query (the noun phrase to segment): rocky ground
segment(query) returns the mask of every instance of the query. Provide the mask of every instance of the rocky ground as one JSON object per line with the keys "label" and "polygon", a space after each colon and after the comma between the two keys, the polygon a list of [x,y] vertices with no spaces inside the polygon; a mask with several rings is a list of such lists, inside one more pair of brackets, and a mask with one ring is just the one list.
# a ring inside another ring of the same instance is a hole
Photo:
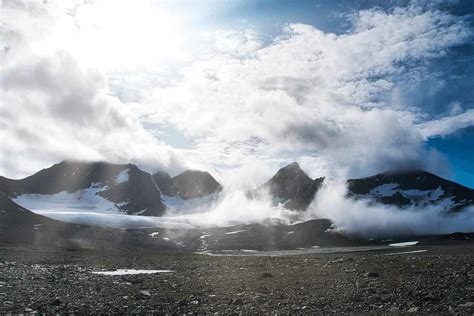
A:
{"label": "rocky ground", "polygon": [[[251,312],[280,313],[347,312],[404,312],[474,314],[474,242],[448,246],[436,246],[430,245],[399,248],[387,248],[372,251],[271,257],[267,256],[215,256],[187,253],[154,253],[141,251],[113,252],[51,250],[26,247],[0,247],[0,313],[48,312],[89,313],[109,312],[120,313],[152,312],[161,313],[230,313]],[[175,272],[167,273],[114,276],[96,275],[93,271],[114,270],[119,268],[138,269],[168,269]]]}

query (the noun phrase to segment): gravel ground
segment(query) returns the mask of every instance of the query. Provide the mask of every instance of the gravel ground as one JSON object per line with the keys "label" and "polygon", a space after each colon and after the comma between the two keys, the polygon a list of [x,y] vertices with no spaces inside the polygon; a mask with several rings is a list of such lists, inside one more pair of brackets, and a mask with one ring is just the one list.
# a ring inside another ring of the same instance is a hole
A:
{"label": "gravel ground", "polygon": [[[185,253],[114,252],[70,251],[24,248],[0,248],[0,313],[46,312],[51,313],[217,313],[299,313],[384,312],[403,313],[407,312],[469,314],[474,314],[474,243],[464,245],[411,247],[361,252],[270,257],[266,256],[214,256]],[[96,275],[92,271],[123,269],[168,269],[175,272],[167,273],[114,276]],[[423,252],[400,254],[394,253],[427,250]]]}

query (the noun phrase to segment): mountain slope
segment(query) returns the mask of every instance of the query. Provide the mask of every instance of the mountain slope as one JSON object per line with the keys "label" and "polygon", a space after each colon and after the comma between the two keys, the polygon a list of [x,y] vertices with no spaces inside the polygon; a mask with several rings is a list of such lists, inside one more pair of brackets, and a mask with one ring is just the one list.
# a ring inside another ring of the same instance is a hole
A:
{"label": "mountain slope", "polygon": [[465,206],[474,205],[474,190],[468,188],[425,171],[421,170],[412,170],[414,171],[393,172],[383,173],[365,178],[348,180],[349,195],[358,198],[369,198],[381,203],[405,207],[412,205],[422,207],[429,205],[440,205],[447,211],[461,211]]}
{"label": "mountain slope", "polygon": [[163,194],[169,196],[175,196],[185,200],[205,197],[214,193],[222,191],[222,186],[207,172],[188,170],[172,178],[165,172],[160,171],[153,174],[153,178]]}
{"label": "mountain slope", "polygon": [[90,208],[97,206],[100,210],[117,211],[129,214],[136,214],[154,216],[160,216],[164,214],[166,207],[161,201],[160,194],[153,183],[151,175],[141,170],[134,164],[121,165],[99,162],[92,163],[69,161],[64,161],[49,168],[44,169],[29,177],[19,180],[14,180],[0,177],[0,190],[21,204],[25,203],[29,208],[34,209],[36,204],[51,202],[57,207],[70,207],[77,208],[81,207]]}
{"label": "mountain slope", "polygon": [[267,192],[269,193],[275,204],[281,203],[287,208],[293,210],[305,210],[311,202],[324,181],[324,177],[313,180],[300,168],[299,164],[295,162],[278,170],[276,174],[268,181],[259,188],[248,193],[253,197],[257,197]]}

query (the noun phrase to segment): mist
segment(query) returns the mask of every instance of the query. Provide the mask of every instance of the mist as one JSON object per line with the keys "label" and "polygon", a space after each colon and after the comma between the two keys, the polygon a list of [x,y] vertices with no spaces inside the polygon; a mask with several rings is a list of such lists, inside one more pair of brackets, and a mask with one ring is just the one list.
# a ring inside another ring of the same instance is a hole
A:
{"label": "mist", "polygon": [[286,209],[281,205],[273,206],[269,194],[263,194],[257,199],[250,199],[243,190],[226,190],[218,195],[213,199],[195,199],[188,202],[193,204],[184,203],[170,208],[164,216],[160,217],[114,214],[109,211],[103,212],[98,209],[92,210],[83,210],[63,204],[59,208],[50,209],[50,203],[40,204],[36,202],[34,207],[30,201],[29,208],[36,213],[59,220],[79,224],[119,228],[158,228],[183,229],[232,226],[242,224],[275,222],[285,224],[292,224],[300,213]]}
{"label": "mist", "polygon": [[347,196],[348,189],[344,180],[325,180],[325,182],[301,219],[306,220],[317,218],[330,218],[334,224],[334,231],[347,235],[358,235],[368,238],[379,238],[422,235],[447,234],[457,232],[474,232],[474,207],[467,208],[458,213],[447,214],[442,205],[434,205],[423,208],[417,207],[402,208],[382,204],[366,199],[360,199],[356,200]]}
{"label": "mist", "polygon": [[384,238],[423,235],[446,234],[457,232],[474,232],[474,206],[457,213],[447,214],[442,205],[433,205],[425,208],[415,207],[402,208],[380,204],[368,199],[360,199],[356,200],[347,196],[348,191],[345,181],[334,179],[327,179],[306,211],[302,212],[288,210],[281,204],[275,205],[268,194],[264,194],[256,198],[249,198],[243,190],[228,189],[211,198],[195,199],[176,204],[171,203],[172,198],[167,204],[172,205],[163,217],[134,216],[102,212],[98,209],[94,211],[71,208],[65,205],[55,209],[29,207],[39,214],[60,220],[80,224],[120,228],[153,228],[184,229],[218,227],[225,227],[243,224],[251,224],[255,223],[269,225],[276,224],[292,224],[309,220],[325,218],[334,222],[333,231],[349,236],[358,236],[366,238]]}

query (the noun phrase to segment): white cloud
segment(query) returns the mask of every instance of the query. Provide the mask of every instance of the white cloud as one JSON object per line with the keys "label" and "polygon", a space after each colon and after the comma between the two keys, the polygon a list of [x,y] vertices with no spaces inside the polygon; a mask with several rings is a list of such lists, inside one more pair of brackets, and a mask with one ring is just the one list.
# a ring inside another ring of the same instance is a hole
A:
{"label": "white cloud", "polygon": [[[70,157],[138,162],[144,167],[178,170],[184,165],[211,170],[232,187],[252,186],[256,184],[243,175],[251,169],[261,180],[283,164],[295,160],[312,167],[311,176],[346,173],[352,176],[364,175],[402,164],[428,164],[421,150],[429,123],[421,126],[422,116],[395,98],[401,82],[408,78],[415,81],[424,75],[423,66],[426,61],[441,56],[453,46],[466,42],[472,34],[464,21],[443,12],[411,6],[390,11],[373,10],[361,11],[353,16],[353,29],[344,35],[325,33],[309,25],[287,24],[279,36],[266,44],[255,30],[224,30],[202,33],[194,28],[180,39],[170,41],[169,37],[178,36],[181,28],[188,27],[179,16],[172,16],[156,31],[160,34],[153,43],[152,10],[130,30],[122,28],[126,50],[120,50],[122,38],[115,33],[109,48],[106,40],[116,24],[126,17],[130,4],[122,1],[117,16],[107,15],[113,2],[101,3],[94,12],[94,5],[81,7],[73,20],[67,13],[73,2],[28,3],[4,1],[1,43],[7,47],[2,55],[1,147],[0,175],[24,175],[58,160]],[[176,150],[159,142],[153,135],[160,134],[143,128],[142,123],[148,126],[172,126],[189,139],[193,147],[186,150]],[[154,68],[155,57],[171,58],[173,54],[177,60],[186,60],[186,66],[170,75],[176,65],[167,70]],[[116,67],[105,74],[100,70],[87,68],[109,62]],[[109,79],[116,95],[138,102],[127,105],[110,94]],[[129,13],[137,20],[143,9],[136,8]],[[196,36],[185,46],[182,39],[189,39],[189,33]],[[194,52],[182,49],[198,43]],[[173,78],[156,78],[158,72]],[[140,53],[150,43],[150,51]],[[143,30],[143,37],[133,39]],[[463,119],[465,125],[472,121]]]}
{"label": "white cloud", "polygon": [[445,117],[439,119],[426,122],[419,124],[422,134],[426,137],[441,136],[450,134],[460,129],[468,127],[474,125],[474,108],[461,114]]}
{"label": "white cloud", "polygon": [[[212,157],[211,162],[232,165],[240,165],[256,157],[262,159],[317,156],[318,161],[328,165],[329,170],[343,170],[353,176],[363,175],[404,164],[424,164],[421,146],[425,139],[416,124],[421,116],[404,105],[390,103],[397,98],[386,97],[396,93],[399,83],[409,77],[413,80],[424,73],[420,71],[427,60],[441,56],[451,47],[465,42],[472,35],[464,21],[439,11],[421,9],[413,7],[399,8],[387,13],[376,10],[363,11],[354,16],[354,28],[352,32],[340,35],[325,33],[309,25],[295,24],[287,25],[280,36],[268,45],[257,50],[253,49],[246,55],[221,53],[183,69],[180,75],[182,79],[171,86],[155,89],[142,112],[149,114],[145,120],[149,122],[167,120],[195,142],[197,150],[205,157]],[[225,42],[228,34],[218,33]],[[228,41],[232,43],[235,35],[231,33]]]}
{"label": "white cloud", "polygon": [[336,226],[336,231],[346,234],[357,234],[367,238],[381,238],[419,235],[446,234],[457,232],[472,232],[474,228],[474,208],[470,207],[466,208],[461,212],[448,215],[443,209],[443,205],[433,205],[422,208],[415,208],[401,209],[395,206],[385,205],[364,199],[356,200],[346,197],[347,191],[346,183],[340,180],[326,181],[313,202],[305,213],[303,219],[320,218],[330,218]]}
{"label": "white cloud", "polygon": [[[161,143],[145,130],[127,106],[109,94],[107,79],[99,70],[85,68],[68,52],[60,49],[32,50],[42,37],[48,37],[47,28],[53,24],[56,7],[49,7],[40,3],[27,3],[6,2],[5,7],[6,20],[2,27],[2,44],[9,48],[4,54],[2,62],[2,78],[0,108],[0,136],[1,142],[0,175],[16,177],[29,174],[60,160],[67,158],[94,160],[100,159],[119,162],[139,162],[142,167],[149,168],[182,169],[183,157],[170,147]],[[18,28],[14,21],[17,18],[21,18]]]}

